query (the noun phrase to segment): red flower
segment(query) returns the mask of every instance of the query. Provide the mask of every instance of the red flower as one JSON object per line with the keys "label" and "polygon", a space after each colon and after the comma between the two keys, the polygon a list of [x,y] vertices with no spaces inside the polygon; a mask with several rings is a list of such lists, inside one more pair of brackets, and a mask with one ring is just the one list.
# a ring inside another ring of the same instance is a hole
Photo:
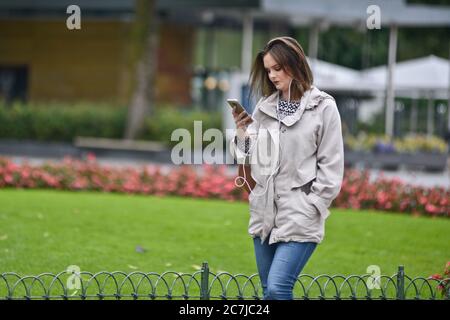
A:
{"label": "red flower", "polygon": [[89,162],[95,162],[96,160],[96,155],[94,153],[90,152],[88,154],[87,152],[86,159]]}
{"label": "red flower", "polygon": [[8,174],[7,173],[4,177],[4,181],[8,184],[11,184],[13,182],[13,178],[12,175]]}
{"label": "red flower", "polygon": [[425,205],[427,202],[428,201],[427,197],[423,196],[421,196],[420,195],[419,202],[421,205]]}
{"label": "red flower", "polygon": [[443,278],[440,274],[433,274],[433,275],[429,277],[429,279],[440,280],[444,279]]}
{"label": "red flower", "polygon": [[425,207],[425,209],[426,211],[431,213],[433,214],[438,212],[440,210],[437,207],[431,204],[427,204]]}

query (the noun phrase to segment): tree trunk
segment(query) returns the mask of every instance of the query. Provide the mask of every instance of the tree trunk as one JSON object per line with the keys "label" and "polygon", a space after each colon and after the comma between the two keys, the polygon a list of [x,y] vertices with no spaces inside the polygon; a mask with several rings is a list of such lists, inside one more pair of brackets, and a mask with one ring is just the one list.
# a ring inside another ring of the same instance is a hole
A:
{"label": "tree trunk", "polygon": [[157,64],[157,53],[158,37],[157,18],[155,12],[155,0],[135,0],[135,19],[132,32],[132,64],[135,69],[134,74],[134,82],[128,114],[127,124],[125,134],[125,139],[135,139],[143,127],[144,123],[146,117],[152,114],[152,106],[154,102],[155,80],[155,76]]}

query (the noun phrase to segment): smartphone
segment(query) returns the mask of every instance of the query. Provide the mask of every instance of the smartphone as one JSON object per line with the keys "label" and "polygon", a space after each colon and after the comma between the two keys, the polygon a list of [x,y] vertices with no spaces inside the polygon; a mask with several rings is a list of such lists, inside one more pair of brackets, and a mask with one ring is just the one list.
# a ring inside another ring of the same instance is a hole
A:
{"label": "smartphone", "polygon": [[241,105],[237,99],[227,99],[227,103],[231,106],[230,107],[235,109],[238,114],[239,114],[243,111],[246,111],[242,105]]}

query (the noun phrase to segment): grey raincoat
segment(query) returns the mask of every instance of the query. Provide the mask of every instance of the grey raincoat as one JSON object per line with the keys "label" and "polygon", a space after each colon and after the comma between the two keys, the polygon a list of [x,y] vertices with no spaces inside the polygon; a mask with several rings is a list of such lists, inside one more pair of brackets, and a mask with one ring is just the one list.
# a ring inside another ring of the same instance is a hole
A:
{"label": "grey raincoat", "polygon": [[324,236],[324,222],[330,213],[328,209],[339,193],[343,179],[344,163],[343,141],[340,116],[334,98],[313,86],[303,96],[297,111],[281,120],[277,118],[278,92],[259,100],[252,115],[253,121],[246,130],[245,136],[250,137],[250,151],[246,154],[237,146],[235,139],[232,139],[230,149],[238,164],[251,163],[251,174],[257,184],[249,196],[250,216],[248,231],[252,237],[260,237],[262,242],[269,238],[269,243],[293,241],[321,243]]}

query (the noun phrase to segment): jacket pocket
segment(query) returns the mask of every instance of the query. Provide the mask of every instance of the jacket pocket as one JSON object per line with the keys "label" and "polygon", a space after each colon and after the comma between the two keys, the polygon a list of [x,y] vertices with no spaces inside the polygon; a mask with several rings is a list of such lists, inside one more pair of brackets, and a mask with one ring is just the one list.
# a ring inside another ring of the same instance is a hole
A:
{"label": "jacket pocket", "polygon": [[310,186],[312,185],[313,179],[305,184],[291,188],[291,192],[293,193],[295,198],[298,200],[294,202],[298,206],[297,210],[305,214],[310,217],[308,218],[314,219],[317,214],[319,214],[319,212],[313,203],[309,200],[308,195],[310,192]]}
{"label": "jacket pocket", "polygon": [[291,184],[291,190],[293,190],[298,188],[302,191],[307,195],[311,192],[311,186],[314,181],[315,181],[316,175],[314,174],[305,177],[299,174],[295,175]]}
{"label": "jacket pocket", "polygon": [[317,174],[317,162],[315,156],[312,156],[305,159],[299,163],[297,167],[293,169],[291,184],[291,188],[301,187],[315,179]]}

